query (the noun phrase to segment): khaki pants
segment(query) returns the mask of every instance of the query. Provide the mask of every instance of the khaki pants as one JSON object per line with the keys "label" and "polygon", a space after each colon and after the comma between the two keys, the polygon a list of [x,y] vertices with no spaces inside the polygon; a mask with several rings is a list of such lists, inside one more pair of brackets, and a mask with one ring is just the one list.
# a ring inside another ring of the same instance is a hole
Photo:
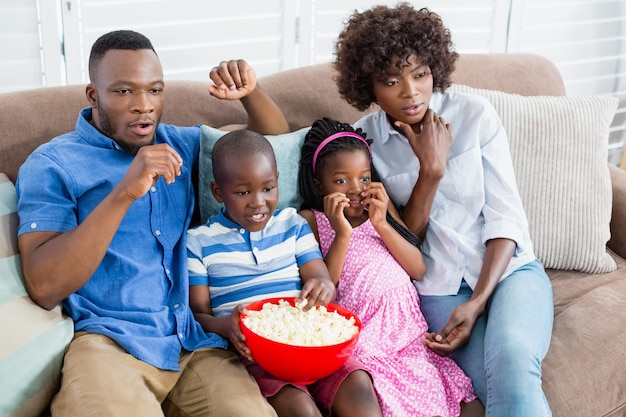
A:
{"label": "khaki pants", "polygon": [[52,415],[60,417],[99,416],[132,417],[179,416],[226,417],[247,416],[276,416],[275,411],[263,397],[256,383],[234,353],[221,349],[201,349],[197,351],[182,353],[180,361],[181,372],[165,371],[154,367],[131,356],[112,340],[105,336],[78,331],[70,345],[64,361],[61,389],[52,402]]}

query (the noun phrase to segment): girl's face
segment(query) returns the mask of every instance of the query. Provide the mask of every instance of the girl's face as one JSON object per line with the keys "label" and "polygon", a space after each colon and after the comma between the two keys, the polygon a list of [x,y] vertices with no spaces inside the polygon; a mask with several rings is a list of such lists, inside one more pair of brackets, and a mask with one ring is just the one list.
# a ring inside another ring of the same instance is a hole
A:
{"label": "girl's face", "polygon": [[401,64],[400,68],[395,64],[399,61],[397,57],[393,59],[391,64],[384,72],[383,76],[373,80],[373,89],[378,105],[385,111],[392,122],[398,120],[411,125],[421,122],[428,108],[433,92],[433,78],[429,67],[421,63],[416,55],[411,55],[405,63]]}
{"label": "girl's face", "polygon": [[[342,151],[325,157],[317,175],[316,184],[318,190],[322,196],[336,192],[344,194],[350,201],[349,206],[344,209],[344,216],[354,224],[358,224],[369,217],[362,202],[364,198],[361,194],[371,182],[370,159],[369,153],[365,150],[357,150]],[[358,220],[354,222],[351,220]]]}

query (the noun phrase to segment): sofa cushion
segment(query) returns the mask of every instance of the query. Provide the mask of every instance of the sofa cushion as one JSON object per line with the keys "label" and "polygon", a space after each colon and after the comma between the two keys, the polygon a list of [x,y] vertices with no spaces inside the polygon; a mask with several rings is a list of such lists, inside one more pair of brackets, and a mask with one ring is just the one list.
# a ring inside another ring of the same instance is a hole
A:
{"label": "sofa cushion", "polygon": [[626,416],[626,385],[623,381],[626,367],[626,334],[623,330],[626,319],[626,260],[615,256],[618,269],[612,273],[592,275],[580,272],[557,270],[547,270],[553,286],[555,309],[555,319],[550,347],[542,365],[543,373],[543,387],[555,416],[609,416],[613,417]]}
{"label": "sofa cushion", "polygon": [[3,319],[0,323],[0,375],[7,376],[0,379],[0,416],[36,416],[46,409],[58,386],[62,361],[66,349],[73,336],[73,322],[63,314],[59,306],[50,311],[41,308],[32,302],[28,296],[24,286],[19,255],[16,240],[18,219],[16,210],[17,204],[14,185],[5,174],[0,174],[0,315]]}
{"label": "sofa cushion", "polygon": [[[277,208],[292,207],[299,209],[302,201],[297,188],[297,179],[300,154],[300,150],[309,127],[305,127],[296,131],[280,135],[265,135],[273,147],[275,153],[279,175],[278,185],[279,189],[279,199]],[[199,165],[199,206],[201,219],[203,223],[212,215],[218,212],[221,206],[213,196],[211,192],[210,184],[213,179],[212,164],[211,158],[213,146],[220,137],[228,132],[204,125],[201,128],[201,145]]]}
{"label": "sofa cushion", "polygon": [[607,163],[609,128],[619,100],[614,97],[533,96],[523,96],[492,90],[476,89],[456,84],[451,90],[476,94],[486,97],[496,109],[509,136],[510,147],[518,186],[529,221],[530,231],[537,257],[541,260],[546,268],[576,270],[589,273],[605,273],[615,270],[616,263],[606,250],[606,244],[610,237],[610,225],[612,202],[611,180]]}

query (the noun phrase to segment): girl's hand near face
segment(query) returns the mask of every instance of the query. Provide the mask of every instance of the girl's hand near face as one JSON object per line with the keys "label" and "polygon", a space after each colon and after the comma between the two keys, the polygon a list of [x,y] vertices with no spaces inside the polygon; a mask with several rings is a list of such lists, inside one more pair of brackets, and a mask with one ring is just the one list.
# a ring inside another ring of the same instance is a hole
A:
{"label": "girl's hand near face", "polygon": [[389,203],[389,198],[382,183],[378,182],[371,182],[362,193],[365,198],[362,203],[369,206],[368,211],[370,221],[376,230],[382,225],[387,224],[386,216]]}
{"label": "girl's hand near face", "polygon": [[440,178],[443,176],[452,139],[452,129],[450,124],[445,122],[443,118],[438,116],[432,109],[429,108],[420,124],[411,125],[398,121],[393,122],[407,138],[412,149],[420,162],[420,175],[427,172]]}
{"label": "girl's hand near face", "polygon": [[334,192],[324,196],[324,213],[329,220],[334,231],[335,231],[336,237],[350,237],[352,233],[352,227],[344,214],[344,209],[349,206],[349,200],[344,193]]}

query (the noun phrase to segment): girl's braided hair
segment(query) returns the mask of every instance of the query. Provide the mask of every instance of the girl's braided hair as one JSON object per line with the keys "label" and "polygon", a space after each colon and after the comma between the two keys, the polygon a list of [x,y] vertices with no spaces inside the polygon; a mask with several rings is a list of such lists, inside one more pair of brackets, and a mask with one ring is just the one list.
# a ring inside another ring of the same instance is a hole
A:
{"label": "girl's braided hair", "polygon": [[[305,137],[301,150],[298,177],[298,189],[303,201],[301,208],[324,212],[323,197],[318,191],[314,181],[315,177],[313,170],[313,159],[315,152],[322,141],[334,134],[341,132],[349,132],[358,134],[365,139],[366,135],[360,128],[355,130],[350,124],[337,121],[330,118],[322,118],[315,121]],[[325,164],[326,157],[340,152],[347,151],[361,150],[369,154],[369,150],[363,141],[353,137],[345,136],[331,141],[320,150],[316,160],[316,171],[320,172]],[[397,221],[391,214],[387,211],[387,221],[401,236],[414,245],[419,247],[422,240]],[[379,181],[378,175],[371,164],[372,181]],[[367,143],[371,143],[372,139],[366,139]]]}

